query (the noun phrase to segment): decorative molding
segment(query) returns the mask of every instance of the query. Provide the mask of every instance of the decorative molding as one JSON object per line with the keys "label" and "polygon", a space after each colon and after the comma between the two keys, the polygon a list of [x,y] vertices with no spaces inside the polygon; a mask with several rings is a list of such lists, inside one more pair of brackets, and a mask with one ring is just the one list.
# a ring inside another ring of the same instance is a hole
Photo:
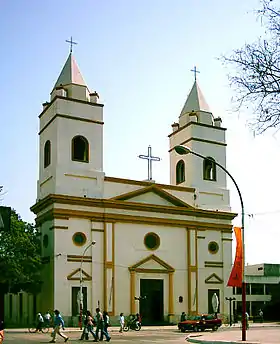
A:
{"label": "decorative molding", "polygon": [[91,231],[94,232],[99,232],[104,233],[104,230],[102,229],[98,229],[92,228]]}
{"label": "decorative molding", "polygon": [[218,127],[211,125],[201,123],[197,122],[188,122],[188,123],[180,128],[176,131],[171,133],[167,136],[170,137],[174,135],[180,131],[191,125],[205,127],[210,128],[218,130],[226,131],[227,130],[226,128]]}
{"label": "decorative molding", "polygon": [[52,176],[49,177],[42,182],[40,183],[40,187],[41,187],[46,183],[54,177]]}
{"label": "decorative molding", "polygon": [[68,230],[68,226],[54,226],[56,225],[52,226],[48,229],[50,230],[57,229]]}
{"label": "decorative molding", "polygon": [[231,238],[223,238],[220,240],[225,241],[233,241],[233,239]]}
{"label": "decorative molding", "polygon": [[178,198],[163,190],[156,185],[154,183],[153,185],[130,192],[111,198],[111,200],[118,200],[123,201],[128,200],[134,197],[138,196],[151,192],[156,194],[167,201],[176,206],[183,207],[185,207],[189,209],[195,210],[195,208],[184,202]]}
{"label": "decorative molding", "polygon": [[205,261],[204,264],[205,267],[212,267],[223,268],[223,262],[207,261]]}
{"label": "decorative molding", "polygon": [[97,180],[97,179],[96,177],[92,177],[80,175],[67,173],[64,173],[65,176],[78,178],[87,179],[92,179]]}
{"label": "decorative molding", "polygon": [[91,263],[92,261],[92,257],[90,256],[83,256],[85,257],[78,255],[67,255],[67,262],[81,262],[81,261],[83,257],[83,263],[89,263],[87,262]]}
{"label": "decorative molding", "polygon": [[203,236],[199,236],[198,234],[197,239],[205,239],[207,237]]}
{"label": "decorative molding", "polygon": [[212,230],[221,231],[227,233],[232,233],[232,225],[220,224],[221,223],[198,222],[193,221],[162,218],[153,217],[137,216],[119,214],[101,213],[89,211],[83,211],[68,209],[52,208],[36,218],[36,224],[39,225],[44,222],[49,220],[56,219],[61,219],[78,218],[89,219],[93,221],[103,222],[105,221],[110,222],[133,223],[156,225],[180,227],[197,227],[200,231],[204,226],[206,230]]}
{"label": "decorative molding", "polygon": [[[214,273],[212,274],[208,277],[205,279],[205,283],[208,284],[223,284],[223,280],[218,276]],[[210,280],[214,278],[214,279],[216,280],[212,281]]]}
{"label": "decorative molding", "polygon": [[104,182],[111,182],[125,184],[131,185],[148,186],[155,185],[160,188],[163,189],[176,190],[185,192],[189,192],[191,193],[195,192],[195,188],[171,185],[165,184],[161,184],[148,181],[141,181],[128,179],[113,177],[105,176],[104,180],[106,181]]}
{"label": "decorative molding", "polygon": [[[131,271],[141,272],[146,273],[144,272],[153,273],[170,273],[175,271],[175,269],[158,257],[156,255],[152,254],[133,265],[128,268],[130,272]],[[150,261],[154,261],[158,263],[164,269],[151,269],[141,268],[141,264],[142,265]]]}
{"label": "decorative molding", "polygon": [[[73,277],[78,273],[80,273],[81,269],[79,268],[75,270],[67,276],[67,280],[71,280],[80,281],[80,277]],[[82,280],[92,281],[92,277],[82,269]]]}

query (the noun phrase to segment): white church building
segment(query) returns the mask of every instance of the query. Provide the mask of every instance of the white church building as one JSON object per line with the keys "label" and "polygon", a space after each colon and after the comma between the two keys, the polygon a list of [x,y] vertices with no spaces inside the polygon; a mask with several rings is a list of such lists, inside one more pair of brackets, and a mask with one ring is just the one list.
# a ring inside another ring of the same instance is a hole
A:
{"label": "white church building", "polygon": [[[127,315],[138,312],[142,315],[144,324],[157,324],[165,322],[175,322],[183,311],[189,314],[213,312],[211,300],[214,292],[220,299],[219,313],[228,313],[226,298],[232,295],[232,288],[226,287],[232,264],[232,220],[237,215],[231,212],[225,173],[215,165],[215,161],[226,167],[226,129],[221,126],[221,118],[214,118],[196,80],[180,114],[174,114],[174,122],[169,136],[170,184],[158,184],[151,180],[143,181],[107,176],[103,168],[103,104],[99,103],[99,95],[95,92],[91,93],[71,52],[51,93],[50,101],[43,104],[43,109],[39,117],[40,123],[39,178],[37,186],[37,200],[31,209],[36,215],[36,222],[41,232],[44,266],[42,291],[36,302],[36,310],[43,312],[59,308],[69,326],[77,324],[79,311],[77,297],[82,275],[83,308],[94,311],[97,306],[108,311],[113,323],[121,312]],[[199,158],[191,154],[179,155],[174,150],[175,145],[186,145],[196,152],[213,160]]]}

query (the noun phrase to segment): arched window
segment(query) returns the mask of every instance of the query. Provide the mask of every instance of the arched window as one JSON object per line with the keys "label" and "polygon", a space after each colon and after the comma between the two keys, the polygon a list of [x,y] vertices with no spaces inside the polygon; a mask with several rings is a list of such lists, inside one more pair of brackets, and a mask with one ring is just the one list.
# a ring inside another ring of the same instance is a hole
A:
{"label": "arched window", "polygon": [[82,136],[77,136],[72,139],[72,160],[82,162],[89,162],[89,144],[86,138]]}
{"label": "arched window", "polygon": [[44,168],[45,168],[50,165],[51,161],[51,143],[48,139],[48,141],[46,141],[44,148]]}
{"label": "arched window", "polygon": [[185,181],[185,164],[183,160],[181,160],[177,163],[176,168],[176,184],[179,184]]}
{"label": "arched window", "polygon": [[216,181],[216,166],[215,161],[212,157],[208,157],[204,159],[203,164],[203,176],[204,180],[207,180]]}

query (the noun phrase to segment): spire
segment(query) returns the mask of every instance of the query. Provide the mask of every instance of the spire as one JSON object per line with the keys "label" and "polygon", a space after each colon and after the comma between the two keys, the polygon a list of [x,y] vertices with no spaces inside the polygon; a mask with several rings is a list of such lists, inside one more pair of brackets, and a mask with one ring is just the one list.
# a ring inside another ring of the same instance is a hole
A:
{"label": "spire", "polygon": [[187,99],[181,112],[180,117],[187,113],[191,113],[192,111],[196,112],[201,111],[209,112],[211,113],[210,109],[201,91],[196,80],[195,81]]}
{"label": "spire", "polygon": [[86,86],[85,82],[80,71],[75,59],[72,54],[72,52],[71,51],[66,62],[54,86],[55,89],[58,86],[62,85],[62,86],[70,84],[75,84],[79,85]]}

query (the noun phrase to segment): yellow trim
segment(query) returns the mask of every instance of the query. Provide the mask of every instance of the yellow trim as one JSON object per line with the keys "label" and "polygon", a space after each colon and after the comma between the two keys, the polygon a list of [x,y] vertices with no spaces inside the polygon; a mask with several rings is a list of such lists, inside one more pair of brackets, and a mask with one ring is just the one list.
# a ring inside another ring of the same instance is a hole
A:
{"label": "yellow trim", "polygon": [[220,240],[225,241],[233,241],[233,239],[231,238],[223,238]]}
{"label": "yellow trim", "polygon": [[68,230],[68,226],[51,226],[49,229],[49,230],[58,229]]}
{"label": "yellow trim", "polygon": [[66,176],[73,177],[77,178],[90,179],[96,180],[98,178],[94,177],[91,177],[79,175],[67,173],[63,174]]}
{"label": "yellow trim", "polygon": [[41,187],[46,183],[54,177],[52,176],[49,177],[42,182],[40,183],[40,187]]}
{"label": "yellow trim", "polygon": [[112,296],[113,300],[112,307],[112,314],[114,317],[115,313],[115,223],[112,223]]}
{"label": "yellow trim", "polygon": [[195,188],[189,187],[185,187],[181,186],[164,184],[156,183],[156,184],[152,182],[148,181],[141,181],[128,179],[120,178],[105,176],[104,180],[106,181],[104,182],[111,182],[125,184],[131,185],[148,186],[155,185],[160,188],[164,189],[175,190],[186,192],[191,192],[191,193],[195,192]]}
{"label": "yellow trim", "polygon": [[188,288],[187,292],[188,308],[188,314],[191,314],[191,266],[190,261],[191,263],[190,248],[190,232],[187,228],[187,267],[188,265],[187,272],[187,280]]}
{"label": "yellow trim", "polygon": [[134,296],[135,298],[135,280],[136,276],[135,275],[135,271],[131,270],[130,273],[130,312],[131,314],[135,314],[136,312],[136,308],[135,301]]}
{"label": "yellow trim", "polygon": [[[81,271],[81,269],[79,268],[78,268],[75,270],[67,276],[67,280],[80,280],[80,277],[72,277],[77,273]],[[82,275],[82,279],[87,281],[91,281],[92,277],[82,269]],[[84,276],[86,277],[83,277]]]}
{"label": "yellow trim", "polygon": [[77,210],[56,208],[52,208],[36,218],[36,222],[39,226],[43,222],[53,219],[53,218],[58,219],[80,218],[89,219],[95,221],[103,222],[104,220],[108,222],[136,223],[147,224],[159,226],[169,226],[176,227],[197,226],[200,231],[202,228],[220,231],[227,233],[232,233],[232,225],[216,223],[203,222],[183,220],[164,218],[152,217],[138,216],[119,214],[101,213],[89,211],[83,211]]}
{"label": "yellow trim", "polygon": [[197,239],[205,239],[207,237],[203,236],[197,236]]}
{"label": "yellow trim", "polygon": [[[227,144],[223,142],[214,141],[210,140],[202,139],[194,137],[192,137],[190,138],[180,144],[183,145],[184,145],[190,142],[190,141],[194,141],[199,142],[210,144],[214,144],[227,147]],[[170,152],[174,150],[176,148],[173,148],[168,151],[169,152]]]}
{"label": "yellow trim", "polygon": [[103,298],[104,308],[107,308],[107,271],[106,267],[107,257],[107,232],[106,223],[104,220],[104,234],[103,239],[104,237],[103,244],[103,251],[104,267],[103,272],[104,278],[103,293],[104,291]]}
{"label": "yellow trim", "polygon": [[198,283],[199,285],[198,280],[198,243],[197,232],[198,232],[196,228],[195,233],[195,250],[196,248],[195,257],[195,264],[196,270],[195,268],[196,276],[196,287],[195,291],[196,290],[195,294],[196,300],[196,313],[198,313]]}
{"label": "yellow trim", "polygon": [[210,267],[223,268],[223,262],[217,262],[209,261],[205,261],[204,264],[205,267]]}
{"label": "yellow trim", "polygon": [[[205,283],[208,284],[223,284],[223,280],[217,275],[214,273],[213,273],[205,279]],[[215,281],[210,281],[213,277],[217,280]]]}
{"label": "yellow trim", "polygon": [[169,274],[169,295],[168,312],[169,316],[173,316],[174,314],[174,290],[173,292],[174,281],[173,276],[174,278],[174,274],[175,273],[171,272]]}
{"label": "yellow trim", "polygon": [[[129,267],[129,271],[139,271],[139,269],[142,271],[140,272],[146,272],[144,271],[149,270],[148,272],[150,272],[150,270],[163,272],[163,271],[168,273],[170,272],[174,272],[175,270],[175,269],[158,257],[153,254],[152,254],[141,260],[135,264]],[[151,269],[139,268],[139,267],[149,261],[154,261],[164,268],[165,269]]]}
{"label": "yellow trim", "polygon": [[187,208],[195,210],[195,208],[169,193],[161,189],[157,186],[154,183],[153,185],[130,192],[116,196],[116,197],[111,198],[111,200],[117,200],[121,201],[128,200],[137,196],[139,196],[145,194],[149,192],[152,192],[156,194],[162,198],[166,200],[172,204],[181,207],[187,207]]}

